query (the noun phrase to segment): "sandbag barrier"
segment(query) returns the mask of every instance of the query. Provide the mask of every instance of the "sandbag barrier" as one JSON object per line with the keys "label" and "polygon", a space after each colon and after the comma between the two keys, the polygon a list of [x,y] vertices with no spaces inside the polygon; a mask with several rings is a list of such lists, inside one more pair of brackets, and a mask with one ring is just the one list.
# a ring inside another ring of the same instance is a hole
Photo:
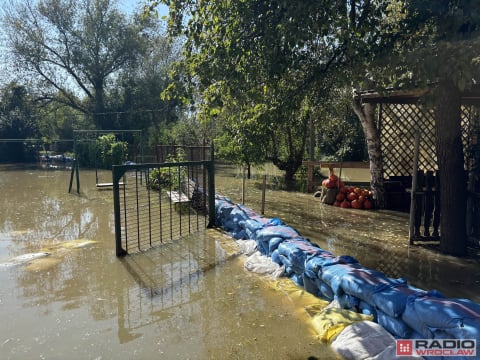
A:
{"label": "sandbag barrier", "polygon": [[255,240],[259,251],[281,266],[285,266],[285,275],[307,291],[322,299],[330,302],[334,300],[340,304],[341,308],[372,316],[374,321],[380,325],[397,339],[474,339],[480,345],[480,305],[467,299],[447,298],[435,290],[427,291],[412,286],[403,278],[391,278],[379,271],[366,268],[353,257],[345,255],[338,256],[321,248],[304,237],[300,233],[277,218],[265,218],[245,206],[232,203],[229,198],[217,195],[215,200],[216,224],[229,233],[237,240]]}

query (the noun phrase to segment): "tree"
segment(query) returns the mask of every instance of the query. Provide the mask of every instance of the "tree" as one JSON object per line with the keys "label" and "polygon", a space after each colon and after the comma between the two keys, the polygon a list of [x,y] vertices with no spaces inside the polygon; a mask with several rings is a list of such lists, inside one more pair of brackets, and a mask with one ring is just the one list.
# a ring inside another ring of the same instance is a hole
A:
{"label": "tree", "polygon": [[12,142],[2,142],[0,149],[0,161],[11,162],[20,162],[34,160],[25,150],[26,148],[21,140],[33,138],[37,131],[37,127],[35,110],[32,104],[30,96],[24,86],[14,83],[9,83],[0,90],[0,139],[8,139]]}
{"label": "tree", "polygon": [[116,9],[114,0],[27,0],[13,2],[5,9],[4,22],[10,48],[19,72],[36,84],[39,95],[39,100],[64,104],[85,114],[92,115],[97,128],[103,129],[111,127],[108,119],[99,115],[105,112],[105,93],[119,71],[128,64],[135,61],[145,48],[145,42],[141,35],[145,22],[130,22]]}
{"label": "tree", "polygon": [[162,32],[160,25],[152,22],[148,34],[148,50],[134,62],[130,63],[120,71],[116,82],[117,86],[109,91],[107,101],[110,109],[118,114],[117,121],[121,123],[123,129],[154,129],[159,132],[162,127],[169,127],[176,123],[181,115],[178,111],[178,103],[172,99],[163,99],[159,96],[167,86],[170,80],[168,75],[169,67],[179,56],[179,44],[170,42]]}
{"label": "tree", "polygon": [[[440,247],[443,252],[455,255],[466,255],[467,237],[465,223],[466,218],[467,188],[464,166],[464,156],[462,140],[461,111],[461,102],[462,92],[471,88],[475,80],[480,79],[480,66],[478,48],[480,41],[480,6],[477,1],[469,0],[458,1],[441,0],[434,3],[426,0],[414,0],[409,3],[410,25],[421,29],[424,35],[422,45],[414,47],[403,57],[410,68],[416,81],[424,86],[433,85],[431,101],[435,109],[436,129],[436,145],[438,165],[440,173],[441,227],[441,240]],[[416,62],[414,58],[422,58],[421,62]]]}
{"label": "tree", "polygon": [[[465,0],[461,1],[441,0],[435,2],[424,0],[396,1],[397,15],[393,22],[398,30],[388,54],[386,52],[368,67],[369,77],[364,83],[369,89],[390,87],[406,89],[431,89],[425,100],[426,105],[434,109],[435,116],[437,161],[440,172],[441,220],[441,238],[440,247],[443,252],[455,255],[464,255],[466,251],[466,178],[464,168],[464,155],[462,141],[461,112],[461,98],[463,90],[469,90],[480,74],[479,58],[477,49],[480,38],[480,7],[476,1]],[[355,109],[363,123],[370,128],[372,150],[377,148],[374,152],[381,155],[378,131],[374,120],[375,108],[370,104],[361,105],[357,96],[355,103]],[[381,156],[376,161],[379,175],[381,172]]]}

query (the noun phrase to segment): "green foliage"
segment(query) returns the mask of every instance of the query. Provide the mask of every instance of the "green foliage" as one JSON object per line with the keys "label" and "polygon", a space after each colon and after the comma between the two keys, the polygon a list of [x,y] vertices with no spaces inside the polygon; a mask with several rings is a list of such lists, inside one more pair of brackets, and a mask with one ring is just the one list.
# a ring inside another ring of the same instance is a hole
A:
{"label": "green foliage", "polygon": [[[0,90],[0,139],[22,139],[33,138],[37,131],[37,117],[35,113],[35,109],[31,102],[31,96],[25,87],[16,83],[9,83]],[[23,162],[34,161],[36,148],[35,145],[19,142],[0,143],[0,162]]]}
{"label": "green foliage", "polygon": [[[396,11],[397,1],[377,1],[276,1],[262,0],[197,2],[192,0],[177,0],[165,2],[170,8],[169,29],[170,35],[182,35],[185,39],[184,58],[176,64],[171,75],[174,81],[162,95],[166,98],[176,98],[195,108],[202,123],[214,123],[217,129],[215,134],[220,154],[240,164],[246,164],[269,159],[285,172],[287,184],[303,160],[309,128],[308,123],[315,116],[312,112],[318,105],[318,96],[331,87],[350,86],[353,73],[366,63],[373,62],[379,53],[387,52],[392,41],[388,40],[398,32],[397,21],[385,21],[386,14]],[[150,12],[158,1],[151,0]],[[356,148],[351,146],[349,151],[354,152]],[[322,105],[329,105],[326,98]]]}
{"label": "green foliage", "polygon": [[[149,174],[149,187],[155,190],[162,191],[181,191],[184,187],[185,182],[187,178],[187,168],[184,166],[175,166],[173,167],[161,167],[153,169]],[[167,156],[167,163],[185,162],[186,158],[185,150],[182,148],[177,148],[175,155],[171,154]]]}
{"label": "green foliage", "polygon": [[77,160],[82,167],[111,169],[113,165],[118,165],[122,164],[126,161],[128,154],[128,143],[123,141],[118,141],[114,133],[99,136],[95,141],[81,141],[77,143],[76,148]]}
{"label": "green foliage", "polygon": [[46,103],[53,102],[71,107],[85,114],[92,115],[97,127],[101,129],[110,128],[108,118],[95,116],[105,112],[105,90],[110,86],[121,71],[134,62],[145,51],[147,35],[141,33],[149,23],[138,21],[128,21],[117,9],[114,1],[104,0],[42,0],[40,1],[19,1],[10,3],[4,10],[4,27],[10,51],[19,72],[37,86],[39,93],[38,98]]}

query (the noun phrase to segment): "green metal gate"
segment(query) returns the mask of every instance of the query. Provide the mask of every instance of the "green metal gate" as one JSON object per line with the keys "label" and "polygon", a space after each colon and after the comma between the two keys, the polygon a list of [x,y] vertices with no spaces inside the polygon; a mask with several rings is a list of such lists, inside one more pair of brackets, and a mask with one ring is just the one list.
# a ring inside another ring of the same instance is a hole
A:
{"label": "green metal gate", "polygon": [[116,255],[120,256],[144,251],[193,233],[201,231],[215,224],[215,201],[214,164],[213,160],[163,163],[120,165],[112,167],[115,225]]}

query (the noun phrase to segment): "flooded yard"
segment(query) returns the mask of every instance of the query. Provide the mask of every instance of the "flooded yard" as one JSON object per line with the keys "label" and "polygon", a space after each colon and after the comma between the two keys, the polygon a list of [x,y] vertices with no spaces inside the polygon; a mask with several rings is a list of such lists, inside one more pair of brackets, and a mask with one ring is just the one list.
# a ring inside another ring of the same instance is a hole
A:
{"label": "flooded yard", "polygon": [[[144,253],[118,259],[115,254],[113,202],[111,191],[95,189],[95,171],[81,170],[81,195],[68,193],[70,171],[62,170],[1,166],[0,183],[2,190],[0,221],[0,314],[2,321],[0,332],[0,351],[5,359],[152,359],[305,359],[309,358],[332,359],[337,356],[316,338],[300,301],[278,288],[275,283],[243,270],[243,256],[231,256],[219,243],[228,244],[230,240],[217,230],[209,230]],[[322,204],[310,194],[267,190],[264,216],[280,218],[321,247],[338,255],[347,254],[355,257],[365,266],[377,269],[393,277],[406,277],[412,285],[425,289],[437,289],[450,297],[464,297],[480,303],[480,268],[478,257],[459,259],[443,255],[424,247],[408,247],[408,215],[402,213],[342,209]],[[234,173],[222,171],[216,177],[217,191],[238,203],[242,198],[242,179]],[[256,178],[246,182],[245,205],[260,213],[261,193]],[[110,181],[111,175],[105,171],[100,178]]]}
{"label": "flooded yard", "polygon": [[[149,252],[120,259],[115,256],[113,202],[111,191],[95,189],[95,171],[80,170],[81,195],[67,193],[71,171],[3,166],[0,172],[2,190],[0,221],[0,315],[2,322],[0,333],[0,350],[4,359],[225,359],[306,359],[310,356],[321,358],[335,358],[334,352],[316,339],[305,314],[295,300],[266,280],[244,271],[242,257],[228,258],[224,250],[214,244],[231,240],[215,230],[189,237]],[[100,178],[109,181],[109,173],[102,173]]]}
{"label": "flooded yard", "polygon": [[[246,181],[244,187],[240,172],[230,169],[222,172],[228,175],[229,181],[217,181],[217,191],[237,202],[244,200],[245,205],[261,214],[261,173],[268,173],[270,181],[265,194],[264,213],[266,217],[278,217],[322,248],[338,255],[352,255],[364,266],[381,271],[391,277],[405,277],[410,284],[425,290],[435,289],[441,291],[446,297],[467,298],[480,304],[480,251],[479,247],[470,249],[470,256],[463,259],[441,254],[435,250],[435,245],[428,243],[409,247],[409,214],[391,211],[346,209],[323,204],[311,194],[271,190],[270,185],[275,180],[275,170],[267,168],[254,173],[251,179]],[[358,171],[345,169],[347,184],[349,179],[355,182],[368,180],[368,173],[363,168]]]}

